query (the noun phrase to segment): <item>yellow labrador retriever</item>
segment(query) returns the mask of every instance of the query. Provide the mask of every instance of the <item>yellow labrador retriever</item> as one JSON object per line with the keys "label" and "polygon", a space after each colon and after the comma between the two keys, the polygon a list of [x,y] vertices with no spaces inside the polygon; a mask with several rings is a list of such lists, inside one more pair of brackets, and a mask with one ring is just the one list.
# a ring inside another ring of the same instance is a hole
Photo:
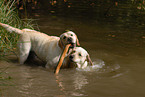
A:
{"label": "yellow labrador retriever", "polygon": [[46,67],[53,66],[53,67],[56,66],[59,60],[61,54],[63,50],[67,44],[71,44],[71,46],[72,48],[76,46],[76,44],[79,45],[79,42],[77,37],[75,33],[71,31],[68,31],[60,35],[60,37],[53,36],[49,36],[43,33],[33,30],[27,29],[23,29],[21,30],[10,26],[6,24],[0,23],[0,26],[4,27],[4,28],[10,32],[14,32],[21,35],[20,36],[18,43],[19,53],[19,60],[20,64],[24,64],[24,63],[28,57],[30,51],[34,51],[38,57],[39,58],[44,61],[46,62]]}
{"label": "yellow labrador retriever", "polygon": [[72,49],[70,49],[70,51],[67,57],[66,56],[66,60],[65,60],[63,65],[61,66],[71,67],[75,67],[76,66],[78,68],[84,69],[85,68],[89,65],[93,65],[92,61],[88,53],[84,48],[80,47],[75,47]]}

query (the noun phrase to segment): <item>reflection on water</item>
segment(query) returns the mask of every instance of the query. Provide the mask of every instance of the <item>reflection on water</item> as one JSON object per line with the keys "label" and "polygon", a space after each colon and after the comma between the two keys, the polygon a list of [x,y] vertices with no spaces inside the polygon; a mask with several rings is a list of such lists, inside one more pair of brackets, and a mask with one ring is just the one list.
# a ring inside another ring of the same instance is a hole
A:
{"label": "reflection on water", "polygon": [[85,76],[84,76],[80,74],[74,74],[78,76],[75,76],[74,82],[75,90],[81,90],[83,87],[84,86],[87,84],[88,84],[88,82]]}
{"label": "reflection on water", "polygon": [[88,84],[90,83],[88,82],[86,76],[81,73],[76,72],[76,74],[74,71],[74,75],[73,73],[70,77],[69,75],[69,81],[68,79],[64,79],[63,76],[61,76],[57,75],[56,77],[56,81],[59,87],[60,87],[60,91],[62,91],[66,96],[67,97],[67,95],[70,96],[68,95],[77,96],[86,96],[86,94],[82,91],[83,87],[84,87]]}
{"label": "reflection on water", "polygon": [[[91,8],[90,15],[87,8],[82,11],[82,14],[79,15],[80,10],[75,9],[69,12],[67,8],[67,11],[61,14],[62,11],[51,14],[44,10],[36,10],[40,12],[32,12],[31,16],[37,20],[38,24],[41,32],[44,32],[50,35],[55,35],[59,36],[65,29],[70,29],[76,32],[80,41],[81,46],[85,48],[89,53],[93,62],[96,65],[88,67],[84,70],[76,69],[62,69],[59,75],[55,76],[52,70],[48,70],[44,68],[35,66],[23,65],[19,66],[17,62],[0,62],[0,68],[5,68],[5,66],[10,66],[5,72],[13,79],[6,81],[14,86],[0,86],[0,93],[2,97],[16,97],[14,96],[23,97],[73,97],[77,96],[82,97],[86,96],[91,97],[144,97],[145,95],[144,91],[145,87],[143,87],[145,84],[144,79],[145,81],[144,73],[145,75],[145,41],[144,12],[141,10],[140,12],[131,2],[134,0],[130,0],[122,1],[126,3],[118,2],[118,6],[113,6],[106,16],[104,16],[104,13],[108,7],[111,1],[110,0],[105,3],[100,3],[98,1],[95,8]],[[0,74],[0,76],[7,76],[4,74]],[[13,59],[17,59],[14,56]],[[77,12],[78,14],[73,14]]]}
{"label": "reflection on water", "polygon": [[24,72],[19,75],[22,77],[19,81],[20,83],[18,89],[19,87],[18,92],[20,92],[22,94],[24,95],[22,96],[26,96],[31,94],[31,92],[29,91],[31,88],[33,84],[34,79],[32,77],[29,71],[25,68],[20,68],[21,70],[21,72]]}

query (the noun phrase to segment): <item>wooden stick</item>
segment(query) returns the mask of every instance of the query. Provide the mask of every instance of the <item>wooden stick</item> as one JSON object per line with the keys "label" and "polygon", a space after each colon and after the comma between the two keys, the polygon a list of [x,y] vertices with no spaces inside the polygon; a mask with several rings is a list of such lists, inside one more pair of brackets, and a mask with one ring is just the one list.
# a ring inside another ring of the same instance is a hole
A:
{"label": "wooden stick", "polygon": [[61,56],[58,64],[56,69],[55,74],[58,74],[61,66],[62,66],[63,61],[67,52],[68,52],[68,50],[71,45],[72,44],[67,44]]}

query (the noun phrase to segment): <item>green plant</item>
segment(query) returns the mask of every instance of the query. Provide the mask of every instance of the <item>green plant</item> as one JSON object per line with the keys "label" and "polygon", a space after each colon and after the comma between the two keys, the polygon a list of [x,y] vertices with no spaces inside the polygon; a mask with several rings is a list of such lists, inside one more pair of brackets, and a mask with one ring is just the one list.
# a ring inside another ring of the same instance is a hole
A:
{"label": "green plant", "polygon": [[[30,26],[31,20],[28,20],[28,19],[25,21],[23,21],[19,18],[18,13],[14,5],[15,5],[15,0],[11,0],[7,2],[4,1],[6,0],[0,0],[0,22],[7,24],[20,29],[25,28],[29,28],[34,29],[32,28],[34,27]],[[11,51],[13,54],[16,49],[16,46],[18,38],[19,38],[19,35],[15,34],[16,33],[11,33],[7,32],[4,28],[0,27],[0,59],[6,55],[8,55]]]}

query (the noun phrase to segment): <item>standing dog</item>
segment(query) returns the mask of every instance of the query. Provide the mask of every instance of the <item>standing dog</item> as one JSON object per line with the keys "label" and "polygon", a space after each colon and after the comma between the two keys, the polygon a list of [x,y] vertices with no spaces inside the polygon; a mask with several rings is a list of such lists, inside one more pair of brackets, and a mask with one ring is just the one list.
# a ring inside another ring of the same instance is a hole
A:
{"label": "standing dog", "polygon": [[33,30],[27,29],[23,29],[21,30],[10,26],[6,24],[0,23],[0,26],[4,27],[4,28],[10,32],[14,32],[21,35],[20,36],[18,43],[19,55],[19,62],[20,64],[24,64],[24,63],[28,57],[30,51],[34,51],[37,56],[42,60],[46,62],[46,65],[47,67],[52,66],[56,66],[59,60],[61,54],[63,50],[67,44],[71,44],[71,46],[72,48],[76,46],[76,44],[79,45],[79,42],[77,37],[75,33],[71,31],[68,31],[60,35],[60,37],[53,36],[49,36],[43,33]]}

